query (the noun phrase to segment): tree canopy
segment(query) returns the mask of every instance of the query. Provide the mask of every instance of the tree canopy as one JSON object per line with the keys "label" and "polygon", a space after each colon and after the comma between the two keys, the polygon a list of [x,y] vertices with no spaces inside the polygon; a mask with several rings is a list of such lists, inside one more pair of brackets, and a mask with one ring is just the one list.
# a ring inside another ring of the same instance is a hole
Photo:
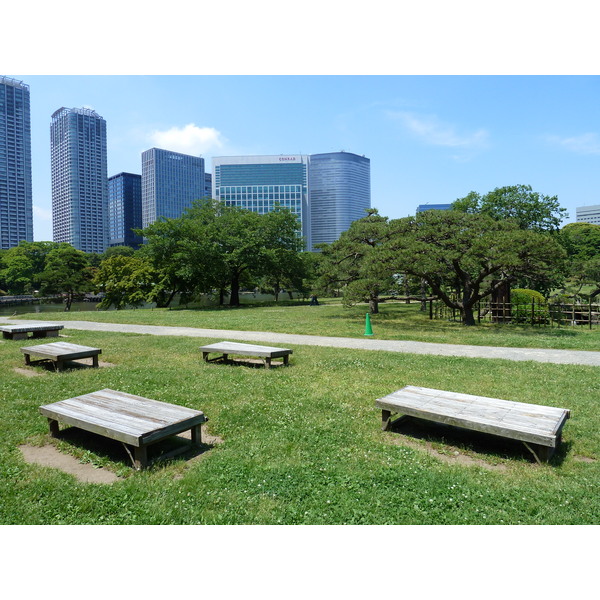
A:
{"label": "tree canopy", "polygon": [[405,273],[424,279],[435,293],[450,307],[459,310],[464,325],[475,325],[473,312],[476,302],[492,294],[495,290],[524,276],[541,281],[554,276],[564,257],[564,249],[550,236],[533,231],[522,229],[512,220],[500,221],[483,214],[472,214],[453,210],[420,212],[414,217],[390,221],[390,238],[373,254],[373,259],[380,263],[389,265],[394,272]]}
{"label": "tree canopy", "polygon": [[370,209],[365,217],[355,221],[340,236],[334,243],[321,245],[321,258],[319,284],[323,289],[344,286],[343,303],[348,306],[358,302],[369,302],[369,311],[373,314],[378,313],[379,298],[381,293],[392,288],[394,284],[389,266],[380,262],[368,260],[373,250],[387,240],[389,235],[389,227],[388,218],[380,215],[376,209]]}
{"label": "tree canopy", "polygon": [[560,227],[561,222],[568,216],[566,210],[560,206],[557,196],[547,196],[534,191],[530,185],[515,185],[497,188],[483,195],[473,191],[463,198],[457,199],[452,205],[453,210],[474,214],[486,215],[495,220],[512,220],[522,229],[530,229],[536,231],[557,231]]}

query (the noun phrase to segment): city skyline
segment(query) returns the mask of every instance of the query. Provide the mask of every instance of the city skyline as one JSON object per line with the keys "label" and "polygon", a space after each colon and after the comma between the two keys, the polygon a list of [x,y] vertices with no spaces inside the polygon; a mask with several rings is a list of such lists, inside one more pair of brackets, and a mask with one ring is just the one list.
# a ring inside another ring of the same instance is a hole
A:
{"label": "city skyline", "polygon": [[141,173],[141,153],[152,147],[204,157],[207,172],[213,173],[212,156],[300,154],[346,151],[371,158],[371,205],[392,219],[414,214],[418,205],[448,203],[473,191],[483,193],[507,185],[526,184],[544,195],[557,196],[570,215],[563,224],[576,220],[576,207],[597,204],[600,175],[597,165],[600,154],[600,121],[595,103],[600,86],[598,76],[414,76],[410,75],[360,76],[195,76],[66,76],[5,74],[28,84],[31,92],[31,108],[34,240],[52,240],[49,125],[51,115],[59,106],[84,106],[98,111],[107,121],[108,177],[121,172]]}

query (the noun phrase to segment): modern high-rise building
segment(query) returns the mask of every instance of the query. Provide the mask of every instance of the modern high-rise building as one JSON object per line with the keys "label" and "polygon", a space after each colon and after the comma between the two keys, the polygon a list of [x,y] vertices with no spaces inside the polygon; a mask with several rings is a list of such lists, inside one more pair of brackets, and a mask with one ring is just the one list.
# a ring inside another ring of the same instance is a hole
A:
{"label": "modern high-rise building", "polygon": [[109,246],[129,246],[136,249],[143,243],[143,238],[133,232],[133,229],[142,229],[142,194],[141,175],[123,172],[108,178],[109,214]]}
{"label": "modern high-rise building", "polygon": [[311,220],[311,234],[312,246],[322,243],[331,243],[337,240],[341,234],[349,228],[352,222],[367,216],[366,211],[371,208],[370,182],[370,159],[344,151],[309,155],[309,189]]}
{"label": "modern high-rise building", "polygon": [[108,247],[108,196],[107,173],[107,140],[105,120],[93,110],[85,108],[63,108],[53,113],[50,130],[51,136],[51,159],[53,238],[54,242],[67,242],[80,251],[102,253]]}
{"label": "modern high-rise building", "polygon": [[450,210],[453,204],[421,204],[423,205],[418,205],[416,211],[417,213],[429,210]]}
{"label": "modern high-rise building", "polygon": [[18,80],[0,76],[0,249],[6,249],[17,245],[22,241],[33,242],[32,191],[31,162],[30,103],[29,86]]}
{"label": "modern high-rise building", "polygon": [[167,218],[177,218],[181,216],[184,210],[192,206],[193,201],[206,197],[205,163],[203,158],[156,148],[152,148],[142,153],[142,227],[146,227],[162,217]]}
{"label": "modern high-rise building", "polygon": [[600,224],[600,205],[588,205],[590,206],[576,207],[576,221],[594,224]]}
{"label": "modern high-rise building", "polygon": [[307,249],[312,251],[317,243],[330,243],[338,239],[341,233],[349,228],[353,221],[366,216],[366,210],[371,207],[370,190],[370,159],[346,152],[309,155],[242,156],[213,158],[213,198],[240,207],[263,213],[273,210],[276,204],[290,209],[299,219],[299,230],[305,239]]}
{"label": "modern high-rise building", "polygon": [[289,209],[298,217],[300,231],[310,249],[310,220],[308,188],[308,155],[279,155],[277,156],[251,156],[213,157],[213,198],[231,206],[235,206],[263,214],[270,212],[278,205]]}

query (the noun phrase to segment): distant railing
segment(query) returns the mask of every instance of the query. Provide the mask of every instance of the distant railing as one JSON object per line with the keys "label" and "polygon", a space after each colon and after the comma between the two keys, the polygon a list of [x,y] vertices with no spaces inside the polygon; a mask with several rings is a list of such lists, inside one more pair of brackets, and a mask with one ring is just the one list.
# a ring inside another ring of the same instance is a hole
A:
{"label": "distant railing", "polygon": [[[533,300],[529,303],[489,302],[478,302],[474,308],[474,316],[477,322],[486,322],[508,324],[523,324],[537,326],[559,327],[564,326],[586,326],[591,328],[600,324],[600,304],[575,302],[571,303],[544,303]],[[460,321],[460,312],[456,309],[452,309],[440,301],[430,302],[430,319],[439,319]]]}

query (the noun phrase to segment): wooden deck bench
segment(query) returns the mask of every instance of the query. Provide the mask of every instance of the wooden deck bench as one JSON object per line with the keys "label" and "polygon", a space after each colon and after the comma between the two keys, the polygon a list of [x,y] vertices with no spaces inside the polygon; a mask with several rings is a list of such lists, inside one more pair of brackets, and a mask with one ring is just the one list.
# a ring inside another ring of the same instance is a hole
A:
{"label": "wooden deck bench", "polygon": [[396,422],[408,416],[460,427],[516,440],[522,441],[538,462],[549,460],[560,443],[562,429],[571,412],[566,409],[524,403],[412,386],[408,386],[375,401],[376,406],[382,410],[382,430],[389,430],[392,424],[391,418],[394,413],[402,415]]}
{"label": "wooden deck bench", "polygon": [[[21,340],[30,338],[58,337],[59,333],[57,333],[65,327],[63,325],[49,324],[20,324],[18,325],[4,325],[0,327],[4,339]],[[33,336],[27,336],[30,332]]]}
{"label": "wooden deck bench", "polygon": [[[83,358],[92,357],[92,366],[96,368],[100,365],[98,357],[101,353],[101,349],[73,344],[65,342],[55,342],[53,343],[24,347],[19,350],[25,354],[25,364],[28,365],[48,360],[52,361],[57,371],[62,371],[66,362]],[[30,360],[32,355],[42,357],[35,361]]]}
{"label": "wooden deck bench", "polygon": [[283,359],[283,365],[287,366],[289,363],[289,355],[292,354],[292,350],[251,344],[224,341],[217,343],[207,345],[200,348],[203,354],[203,359],[207,362],[209,362],[209,353],[221,353],[222,356],[210,359],[210,361],[218,360],[227,360],[230,355],[255,356],[264,359],[266,368],[272,367],[272,359],[282,357]]}
{"label": "wooden deck bench", "polygon": [[[136,469],[142,469],[148,466],[148,446],[185,431],[191,430],[191,445],[198,447],[201,443],[201,425],[208,421],[203,412],[180,406],[109,389],[94,392],[39,407],[40,413],[48,418],[50,433],[54,437],[59,434],[59,422],[69,425],[119,441],[134,448],[133,464]],[[191,447],[187,444],[160,457],[162,459],[187,451]]]}

